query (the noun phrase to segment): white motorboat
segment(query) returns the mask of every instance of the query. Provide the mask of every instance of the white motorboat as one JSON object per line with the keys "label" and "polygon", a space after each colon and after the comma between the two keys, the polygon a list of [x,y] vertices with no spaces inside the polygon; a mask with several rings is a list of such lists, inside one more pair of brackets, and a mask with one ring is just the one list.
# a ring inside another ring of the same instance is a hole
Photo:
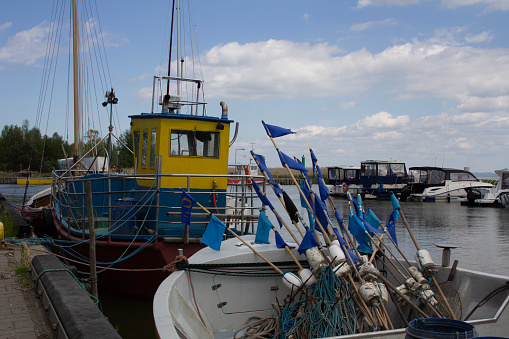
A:
{"label": "white motorboat", "polygon": [[494,171],[499,177],[496,186],[489,189],[485,188],[476,188],[468,190],[466,198],[460,200],[462,205],[489,207],[506,207],[509,203],[509,168]]}
{"label": "white motorboat", "polygon": [[[160,285],[154,297],[153,312],[157,334],[161,338],[238,338],[248,332],[246,325],[252,324],[257,320],[274,318],[281,310],[283,304],[297,300],[296,295],[283,282],[279,276],[267,276],[271,269],[269,266],[261,267],[249,266],[265,262],[237,239],[222,241],[221,251],[215,251],[209,248],[202,249],[190,258],[185,270],[174,272]],[[450,279],[451,267],[441,267],[435,276],[448,300],[460,299],[459,304],[451,304],[458,319],[469,319],[461,323],[471,324],[479,335],[503,336],[509,332],[509,292],[508,277],[489,274],[458,268],[453,279]],[[342,335],[341,338],[403,338],[409,319],[403,320],[397,308],[407,316],[413,313],[406,303],[396,305],[392,298],[386,306],[387,313],[391,319],[394,329],[380,331]],[[285,250],[276,248],[272,234],[271,244],[253,244],[254,236],[241,237],[272,263],[292,262]],[[294,254],[299,260],[304,260],[306,256],[297,254],[296,250]],[[390,274],[386,280],[396,283]],[[286,270],[292,270],[292,266],[285,266]],[[342,317],[356,316],[352,313]]]}
{"label": "white motorboat", "polygon": [[403,200],[424,201],[447,200],[466,197],[468,189],[489,189],[493,187],[492,184],[480,181],[474,174],[467,170],[448,168],[432,167],[426,166],[424,167],[413,167],[409,168],[409,182],[402,192],[401,199]]}

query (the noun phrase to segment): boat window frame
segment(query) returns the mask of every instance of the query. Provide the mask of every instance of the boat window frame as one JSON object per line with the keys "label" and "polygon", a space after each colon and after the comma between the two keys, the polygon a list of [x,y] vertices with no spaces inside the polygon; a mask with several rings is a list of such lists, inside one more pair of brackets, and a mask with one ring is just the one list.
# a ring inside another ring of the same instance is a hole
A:
{"label": "boat window frame", "polygon": [[147,166],[147,157],[148,137],[148,129],[144,129],[142,133],[142,147],[141,166],[142,168],[146,168]]}
{"label": "boat window frame", "polygon": [[133,133],[133,143],[134,155],[135,159],[138,159],[139,157],[139,147],[140,145],[139,140],[140,134],[140,130],[134,130]]}
{"label": "boat window frame", "polygon": [[150,152],[149,167],[150,169],[154,169],[155,168],[156,150],[157,134],[157,130],[158,129],[155,128],[151,129],[150,140]]}
{"label": "boat window frame", "polygon": [[[181,156],[213,158],[219,158],[220,142],[220,133],[213,131],[203,131],[184,129],[170,129],[169,152],[169,156]],[[210,140],[200,141],[208,136],[206,134],[210,135]],[[212,155],[208,155],[211,151]]]}

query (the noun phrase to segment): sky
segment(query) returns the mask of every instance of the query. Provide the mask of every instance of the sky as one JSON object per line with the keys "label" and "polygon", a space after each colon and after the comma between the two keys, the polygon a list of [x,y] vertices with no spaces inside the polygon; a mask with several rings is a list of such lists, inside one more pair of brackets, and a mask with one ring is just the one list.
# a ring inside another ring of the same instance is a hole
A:
{"label": "sky", "polygon": [[[400,160],[411,166],[469,167],[473,172],[489,172],[509,166],[509,0],[406,0],[232,1],[181,0],[183,36],[182,42],[186,68],[184,76],[203,78],[209,116],[221,115],[220,100],[228,103],[230,119],[240,123],[238,139],[230,148],[230,162],[248,163],[250,149],[265,156],[269,167],[281,166],[275,150],[260,121],[290,129],[297,133],[274,139],[280,150],[291,156],[306,157],[306,165],[310,165],[309,148],[313,149],[321,166],[358,165],[364,160]],[[4,1],[0,4],[0,113],[2,125],[21,125],[25,119],[49,136],[56,132],[72,142],[67,95],[69,44],[69,18],[52,15],[62,1]],[[89,2],[91,15],[83,22],[104,42],[102,67],[106,74],[103,88],[113,87],[119,100],[113,117],[116,135],[129,128],[129,115],[150,112],[152,76],[167,73],[171,1],[110,0]],[[63,23],[56,75],[48,76],[47,40],[59,20]],[[91,115],[84,124],[104,135],[108,132],[108,110],[101,107]],[[89,105],[100,105],[105,90],[95,89],[102,94]]]}

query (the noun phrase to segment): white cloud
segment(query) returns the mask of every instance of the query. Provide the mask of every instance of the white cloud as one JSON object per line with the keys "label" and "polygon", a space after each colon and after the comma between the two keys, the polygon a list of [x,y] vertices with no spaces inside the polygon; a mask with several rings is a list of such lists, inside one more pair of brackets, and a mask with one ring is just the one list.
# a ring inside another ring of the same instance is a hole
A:
{"label": "white cloud", "polygon": [[376,21],[370,21],[362,23],[355,24],[350,27],[349,30],[352,31],[362,31],[376,27],[383,26],[395,25],[396,23],[394,19],[384,19],[386,20]]}
{"label": "white cloud", "polygon": [[[478,48],[451,43],[449,34],[443,33],[428,41],[418,41],[392,46],[378,53],[372,53],[364,49],[341,55],[338,47],[324,43],[314,44],[293,42],[281,40],[271,40],[245,44],[233,43],[214,47],[201,57],[208,98],[272,98],[322,97],[363,96],[378,84],[383,84],[386,94],[392,95],[394,99],[403,100],[418,98],[438,98],[457,103],[456,108],[464,112],[496,111],[508,108],[509,84],[509,49],[498,49]],[[464,32],[464,28],[456,28],[455,32]]]}
{"label": "white cloud", "polygon": [[418,2],[421,0],[358,0],[357,7],[357,8],[361,8],[371,6],[389,6],[394,5],[399,6],[403,6],[420,3]]}
{"label": "white cloud", "polygon": [[5,22],[7,23],[0,24],[0,32],[9,28],[12,26],[12,22]]}
{"label": "white cloud", "polygon": [[489,11],[496,10],[509,10],[509,1],[505,0],[442,0],[441,4],[445,7],[452,9],[457,8],[462,6],[477,5],[487,5],[486,9]]}
{"label": "white cloud", "polygon": [[400,128],[405,126],[409,123],[410,119],[408,115],[400,116],[393,118],[392,114],[385,112],[380,112],[373,115],[360,120],[356,125],[360,128],[375,129],[396,128]]}
{"label": "white cloud", "polygon": [[[509,1],[505,0],[442,0],[440,5],[446,8],[453,9],[464,6],[478,5],[485,6],[487,11],[502,10],[509,10]],[[358,9],[370,6],[404,6],[417,4],[425,1],[419,0],[357,0],[357,7]]]}
{"label": "white cloud", "polygon": [[467,34],[465,37],[465,41],[468,43],[475,43],[488,42],[492,40],[493,39],[493,35],[489,32],[488,32],[485,31],[481,33],[476,35],[471,34]]}
{"label": "white cloud", "polygon": [[7,63],[28,65],[32,65],[40,58],[44,57],[46,50],[46,40],[49,29],[47,22],[42,22],[42,23],[30,29],[16,33],[13,37],[9,38],[6,45],[0,48],[0,63]]}
{"label": "white cloud", "polygon": [[[292,130],[298,132],[290,139],[278,138],[278,147],[288,155],[302,155],[310,146],[317,156],[322,167],[342,164],[359,166],[360,161],[371,159],[387,160],[393,158],[403,161],[409,166],[434,165],[461,168],[469,166],[475,171],[491,171],[497,168],[507,167],[504,157],[493,158],[493,153],[504,153],[509,145],[507,138],[507,129],[509,125],[509,117],[483,113],[451,115],[444,113],[411,119],[407,116],[394,116],[387,112],[382,112],[342,127],[311,125]],[[278,160],[269,141],[265,138],[256,141],[257,149],[260,153],[266,155],[268,166],[278,166]],[[492,152],[484,152],[488,148]]]}
{"label": "white cloud", "polygon": [[338,108],[341,110],[345,110],[353,108],[356,106],[356,102],[354,101],[351,101],[347,102],[343,102],[338,105]]}

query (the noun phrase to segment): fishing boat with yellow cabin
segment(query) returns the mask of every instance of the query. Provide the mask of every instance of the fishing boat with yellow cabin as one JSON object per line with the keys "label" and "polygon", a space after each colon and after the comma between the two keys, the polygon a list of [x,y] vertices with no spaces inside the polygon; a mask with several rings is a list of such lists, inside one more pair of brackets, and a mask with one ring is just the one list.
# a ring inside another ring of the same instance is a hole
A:
{"label": "fishing boat with yellow cabin", "polygon": [[[88,272],[91,261],[90,248],[94,248],[97,260],[99,285],[134,294],[152,297],[160,283],[172,270],[168,267],[176,258],[178,249],[182,249],[184,255],[190,256],[205,246],[200,241],[208,221],[205,217],[195,216],[189,221],[183,221],[180,215],[183,190],[191,193],[199,203],[214,211],[239,234],[249,233],[258,217],[250,206],[253,194],[244,184],[245,179],[229,188],[228,177],[243,178],[248,176],[228,174],[229,149],[236,139],[238,127],[235,123],[235,133],[230,141],[231,126],[235,122],[229,118],[227,105],[223,101],[218,116],[210,116],[206,108],[203,81],[183,77],[181,62],[177,62],[177,76],[160,76],[154,76],[152,84],[152,107],[146,113],[130,115],[133,145],[127,145],[134,157],[134,174],[117,173],[111,168],[112,142],[115,138],[112,125],[113,107],[119,102],[112,87],[106,91],[106,99],[101,105],[109,110],[110,123],[107,147],[96,144],[84,155],[79,145],[80,107],[86,100],[81,99],[80,75],[76,63],[85,58],[78,58],[80,48],[74,44],[73,52],[74,68],[75,147],[73,157],[66,160],[65,165],[52,173],[50,213],[44,213],[44,225],[50,225],[55,235],[52,242],[81,272]],[[77,22],[76,1],[73,1],[73,22]],[[78,25],[73,24],[74,31],[79,30]],[[185,60],[179,55],[177,60]],[[95,239],[95,247],[90,241]]]}

